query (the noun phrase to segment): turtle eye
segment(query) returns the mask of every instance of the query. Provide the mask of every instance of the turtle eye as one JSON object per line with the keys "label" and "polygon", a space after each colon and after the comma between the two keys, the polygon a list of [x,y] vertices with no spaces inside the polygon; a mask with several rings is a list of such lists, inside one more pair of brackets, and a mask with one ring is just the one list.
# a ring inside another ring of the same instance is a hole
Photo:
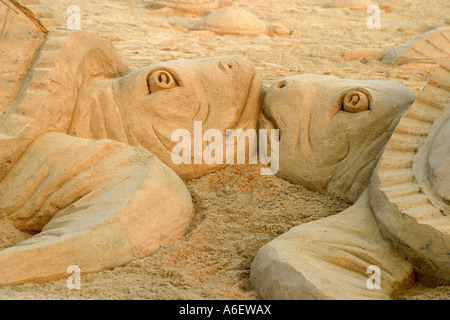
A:
{"label": "turtle eye", "polygon": [[358,90],[354,90],[354,91],[347,92],[344,96],[342,100],[342,105],[341,107],[343,111],[351,113],[356,113],[369,110],[370,106],[370,99],[368,95],[364,92]]}
{"label": "turtle eye", "polygon": [[177,86],[177,83],[173,76],[168,71],[162,70],[158,70],[160,71],[154,71],[147,79],[149,91],[150,94],[155,92],[157,91],[171,89]]}

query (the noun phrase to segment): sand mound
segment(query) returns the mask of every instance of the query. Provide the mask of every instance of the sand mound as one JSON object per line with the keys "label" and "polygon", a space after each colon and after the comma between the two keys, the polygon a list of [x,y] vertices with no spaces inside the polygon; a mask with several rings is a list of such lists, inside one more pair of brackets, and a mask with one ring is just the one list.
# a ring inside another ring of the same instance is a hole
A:
{"label": "sand mound", "polygon": [[[250,10],[267,22],[281,22],[294,32],[292,37],[275,39],[229,36],[217,36],[213,34],[187,33],[187,27],[196,22],[198,18],[173,16],[163,17],[152,15],[141,0],[88,1],[74,0],[69,4],[79,5],[82,13],[82,29],[98,33],[111,40],[133,70],[155,62],[232,54],[250,59],[256,66],[266,86],[283,77],[298,74],[314,73],[352,79],[389,79],[401,82],[416,94],[420,92],[436,66],[411,64],[398,68],[382,65],[378,60],[362,61],[343,61],[346,52],[359,48],[391,49],[417,37],[427,28],[443,21],[443,12],[449,11],[444,2],[434,2],[426,7],[421,0],[388,1],[394,8],[392,13],[382,15],[382,31],[366,29],[367,13],[341,9],[326,10],[315,6],[316,0],[284,0],[281,6],[279,0],[235,0],[236,6]],[[274,177],[260,177],[258,167],[231,167],[188,184],[195,203],[195,218],[188,233],[177,243],[167,248],[159,250],[151,256],[114,270],[82,276],[82,291],[68,291],[65,281],[0,289],[0,299],[236,299],[258,299],[257,295],[249,286],[248,278],[250,265],[258,249],[266,243],[296,225],[329,216],[346,209],[349,205],[344,202],[310,192]],[[449,287],[430,289],[419,287],[403,295],[399,299],[450,299]],[[44,2],[68,18],[66,1],[46,0]]]}

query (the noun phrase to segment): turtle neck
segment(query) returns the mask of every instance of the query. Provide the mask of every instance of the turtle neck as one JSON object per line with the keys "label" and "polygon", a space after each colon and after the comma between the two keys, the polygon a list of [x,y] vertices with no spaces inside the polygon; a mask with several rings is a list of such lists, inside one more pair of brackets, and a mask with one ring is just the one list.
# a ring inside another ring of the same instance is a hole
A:
{"label": "turtle neck", "polygon": [[113,83],[112,79],[98,80],[93,81],[81,88],[76,103],[67,134],[83,138],[88,138],[97,140],[102,139],[109,139],[129,144],[125,130],[121,113],[114,99],[112,82]]}

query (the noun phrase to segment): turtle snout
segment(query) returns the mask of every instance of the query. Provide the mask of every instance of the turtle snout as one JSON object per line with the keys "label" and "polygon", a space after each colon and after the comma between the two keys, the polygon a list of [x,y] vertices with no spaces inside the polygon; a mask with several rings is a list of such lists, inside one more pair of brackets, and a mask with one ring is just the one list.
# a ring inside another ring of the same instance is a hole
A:
{"label": "turtle snout", "polygon": [[238,70],[240,67],[240,63],[234,60],[227,60],[219,62],[219,68],[225,72]]}

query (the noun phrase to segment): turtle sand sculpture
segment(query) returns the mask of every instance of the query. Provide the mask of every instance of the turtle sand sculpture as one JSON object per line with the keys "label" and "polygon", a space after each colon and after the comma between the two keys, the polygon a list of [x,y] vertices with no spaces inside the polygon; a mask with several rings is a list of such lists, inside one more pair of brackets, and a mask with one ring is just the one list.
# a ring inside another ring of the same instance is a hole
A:
{"label": "turtle sand sculpture", "polygon": [[191,179],[216,170],[225,165],[175,165],[171,160],[172,148],[177,143],[170,140],[174,129],[185,129],[192,134],[195,121],[201,121],[205,130],[209,128],[222,129],[225,137],[226,129],[255,128],[259,111],[259,100],[262,84],[252,64],[245,60],[219,58],[161,63],[130,71],[110,42],[92,33],[65,30],[53,19],[49,9],[36,0],[1,0],[0,7],[0,90],[0,286],[65,278],[68,265],[78,265],[83,273],[113,268],[143,257],[157,249],[180,238],[188,228],[193,212],[191,197],[181,178]]}
{"label": "turtle sand sculpture", "polygon": [[212,12],[195,24],[187,28],[192,31],[203,31],[201,30],[211,31],[220,35],[240,35],[255,36],[260,34],[277,35],[290,35],[291,31],[281,24],[267,24],[255,16],[254,14],[247,10],[240,8],[227,7]]}
{"label": "turtle sand sculpture", "polygon": [[280,130],[281,141],[279,147],[279,168],[278,175],[282,178],[302,185],[316,191],[329,194],[352,202],[356,201],[366,187],[371,174],[377,163],[376,157],[386,143],[401,112],[411,105],[416,96],[402,85],[391,81],[361,81],[341,79],[330,76],[308,75],[300,75],[282,79],[277,82],[265,93],[260,120],[260,127],[274,126]]}
{"label": "turtle sand sculpture", "polygon": [[327,8],[344,8],[367,9],[368,7],[374,3],[370,0],[329,0],[324,2],[320,3],[320,6]]}
{"label": "turtle sand sculpture", "polygon": [[191,14],[199,14],[203,12],[208,10],[212,10],[233,5],[232,0],[152,0],[148,6],[153,9],[158,9],[169,8],[173,10],[178,13]]}
{"label": "turtle sand sculpture", "polygon": [[385,65],[402,65],[412,63],[419,63],[438,64],[443,61],[450,59],[450,27],[440,27],[423,34],[414,40],[406,44],[389,51],[384,51],[380,49],[368,48],[360,48],[347,52],[344,58],[345,61],[356,60],[364,61],[365,60],[379,60]]}
{"label": "turtle sand sculpture", "polygon": [[390,51],[383,56],[382,63],[385,65],[395,64],[400,65],[410,63],[433,63],[438,64],[446,60],[450,59],[450,26],[438,28],[425,33],[408,43]]}
{"label": "turtle sand sculpture", "polygon": [[[350,193],[349,200],[359,198],[353,206],[338,215],[296,227],[260,249],[253,263],[251,274],[252,284],[264,299],[388,299],[413,285],[416,280],[430,286],[450,284],[450,194],[449,190],[450,146],[450,60],[438,68],[420,95],[408,110],[414,96],[397,85],[377,85],[367,82],[351,83],[341,80],[302,76],[286,79],[273,86],[267,93],[263,108],[265,117],[260,121],[280,128],[280,174],[314,189],[337,195]],[[360,150],[361,140],[365,146]],[[377,162],[373,175],[371,171]]]}

